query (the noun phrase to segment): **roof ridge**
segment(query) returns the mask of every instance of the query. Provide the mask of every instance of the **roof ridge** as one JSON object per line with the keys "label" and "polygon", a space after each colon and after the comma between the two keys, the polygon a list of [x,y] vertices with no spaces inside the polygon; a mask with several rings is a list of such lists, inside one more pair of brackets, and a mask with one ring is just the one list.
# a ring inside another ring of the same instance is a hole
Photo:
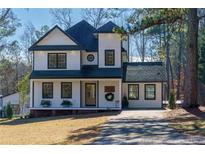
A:
{"label": "roof ridge", "polygon": [[85,20],[84,19],[80,21],[75,24],[66,30],[66,32],[70,30],[73,30],[71,29],[77,26],[82,23],[84,23],[88,25],[89,27],[93,28],[93,32],[94,31],[97,29],[94,27],[89,23]]}

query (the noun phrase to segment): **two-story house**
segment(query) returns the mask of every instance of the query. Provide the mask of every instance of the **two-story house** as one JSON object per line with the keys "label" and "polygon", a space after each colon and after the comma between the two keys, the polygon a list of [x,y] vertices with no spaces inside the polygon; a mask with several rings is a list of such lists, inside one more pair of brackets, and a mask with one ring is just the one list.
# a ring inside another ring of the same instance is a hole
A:
{"label": "two-story house", "polygon": [[[33,52],[33,69],[30,78],[30,109],[32,114],[37,115],[44,115],[66,113],[70,113],[71,111],[112,110],[122,110],[122,99],[124,96],[128,99],[130,108],[161,108],[163,99],[163,85],[166,80],[164,65],[160,62],[130,63],[128,61],[128,51],[129,49],[127,41],[122,41],[120,35],[112,31],[118,26],[113,23],[109,22],[97,29],[96,29],[84,20],[81,21],[65,31],[57,26],[54,27],[28,49]],[[68,106],[63,106],[61,102],[68,102],[69,100]],[[47,106],[42,104],[46,102]]]}

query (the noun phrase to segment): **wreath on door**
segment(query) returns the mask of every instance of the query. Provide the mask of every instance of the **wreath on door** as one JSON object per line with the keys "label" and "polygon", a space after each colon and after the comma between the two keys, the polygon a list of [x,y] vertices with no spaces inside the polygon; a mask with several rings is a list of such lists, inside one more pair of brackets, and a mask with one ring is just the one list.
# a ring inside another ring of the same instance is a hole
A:
{"label": "wreath on door", "polygon": [[114,94],[112,93],[109,93],[105,94],[105,99],[108,101],[113,101],[114,99]]}

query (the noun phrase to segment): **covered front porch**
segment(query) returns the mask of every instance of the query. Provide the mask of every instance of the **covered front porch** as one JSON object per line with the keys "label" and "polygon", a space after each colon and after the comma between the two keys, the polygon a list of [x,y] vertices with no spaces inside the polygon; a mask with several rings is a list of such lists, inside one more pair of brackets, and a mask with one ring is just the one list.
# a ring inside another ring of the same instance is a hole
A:
{"label": "covered front porch", "polygon": [[[121,86],[122,82],[121,79],[31,79],[31,84],[30,109],[33,110],[71,110],[121,110]],[[46,107],[41,105],[42,100],[50,102],[50,105]],[[63,106],[62,103],[64,101],[70,101],[72,104],[69,106]],[[63,84],[68,83],[69,87],[64,88]],[[47,95],[50,97],[45,97],[45,93]],[[114,96],[111,99],[110,96]],[[67,96],[68,97],[64,97],[64,95]],[[69,95],[66,94],[69,93]]]}

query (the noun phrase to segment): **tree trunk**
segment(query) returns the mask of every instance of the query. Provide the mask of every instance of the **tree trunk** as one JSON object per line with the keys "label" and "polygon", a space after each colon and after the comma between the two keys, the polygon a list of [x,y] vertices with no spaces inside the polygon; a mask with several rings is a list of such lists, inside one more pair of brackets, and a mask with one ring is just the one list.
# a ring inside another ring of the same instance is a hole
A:
{"label": "tree trunk", "polygon": [[169,100],[170,86],[170,74],[169,76],[170,72],[169,67],[170,69],[169,65],[169,61],[168,54],[169,56],[168,52],[167,48],[168,49],[167,45],[168,47],[167,43],[168,43],[167,39],[166,35],[167,37],[166,30],[166,25],[163,25],[164,29],[163,28],[164,42],[164,48],[166,52],[166,67],[167,81],[167,97]]}
{"label": "tree trunk", "polygon": [[143,39],[142,37],[142,62],[144,62],[145,56],[145,42],[144,37],[145,33],[144,35],[144,31],[143,29],[142,35]]}
{"label": "tree trunk", "polygon": [[197,107],[198,105],[197,94],[198,96],[197,90],[198,92],[198,82],[197,84],[198,76],[197,66],[198,64],[198,46],[197,48],[198,40],[197,42],[198,34],[198,22],[199,24],[197,13],[197,9],[189,9],[188,12],[188,41],[187,54],[186,69],[185,84],[185,88],[184,92],[185,96],[185,100],[186,106],[191,107]]}
{"label": "tree trunk", "polygon": [[182,61],[181,63],[182,59],[182,48],[183,42],[182,44],[183,39],[182,41],[182,34],[183,36],[182,32],[179,32],[179,47],[178,62],[178,69],[177,84],[177,100],[181,99],[180,98],[180,94],[181,80],[181,67]]}

